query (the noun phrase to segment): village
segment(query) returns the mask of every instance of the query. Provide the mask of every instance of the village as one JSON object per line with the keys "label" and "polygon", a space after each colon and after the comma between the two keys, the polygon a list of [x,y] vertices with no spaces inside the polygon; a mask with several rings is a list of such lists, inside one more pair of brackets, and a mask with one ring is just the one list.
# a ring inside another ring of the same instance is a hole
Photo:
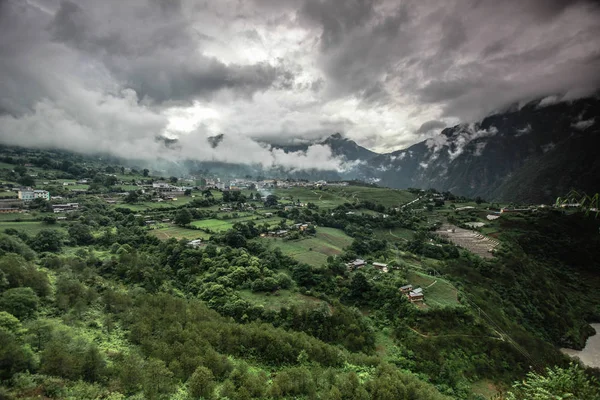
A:
{"label": "village", "polygon": [[[51,211],[56,222],[68,222],[76,212],[85,209],[79,199],[95,197],[114,207],[127,206],[139,211],[131,215],[162,239],[182,234],[190,248],[202,248],[208,244],[210,235],[228,230],[237,222],[253,222],[261,225],[260,240],[271,241],[310,263],[321,264],[326,256],[341,251],[342,247],[332,253],[328,243],[319,251],[318,241],[333,239],[323,233],[326,229],[302,220],[286,220],[287,213],[331,203],[331,207],[357,200],[358,187],[353,187],[349,182],[307,181],[264,179],[221,179],[216,177],[200,178],[196,177],[159,179],[148,178],[120,179],[114,174],[101,174],[112,184],[100,192],[93,185],[94,180],[87,178],[75,180],[36,180],[36,186],[3,185],[4,191],[15,195],[0,197],[0,213],[29,214],[43,204],[47,213]],[[350,209],[343,212],[347,218],[389,218],[388,212],[402,213],[407,212],[436,217],[432,221],[437,236],[484,258],[491,258],[501,242],[482,230],[487,224],[493,224],[505,215],[527,214],[550,208],[577,210],[581,204],[571,202],[555,205],[502,206],[492,203],[482,206],[468,200],[454,199],[450,194],[433,191],[413,190],[414,198],[378,212]],[[205,204],[197,210],[205,210],[204,218],[184,228],[175,223],[173,212],[159,212],[162,208],[175,209],[194,201]],[[347,271],[353,272],[369,267],[383,275],[398,267],[393,263],[371,261],[357,258],[346,263]],[[429,283],[422,287],[409,280],[397,289],[411,303],[425,307],[425,296]],[[429,239],[426,245],[442,248],[442,244]],[[340,197],[331,202],[331,190]],[[416,280],[424,283],[422,277]]]}

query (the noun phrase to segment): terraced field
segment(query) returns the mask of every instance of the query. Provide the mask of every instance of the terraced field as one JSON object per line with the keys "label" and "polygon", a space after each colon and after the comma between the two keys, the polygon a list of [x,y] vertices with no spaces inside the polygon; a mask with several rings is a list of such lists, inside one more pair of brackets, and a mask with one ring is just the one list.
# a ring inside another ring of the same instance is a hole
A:
{"label": "terraced field", "polygon": [[195,239],[207,239],[211,236],[203,231],[188,229],[185,228],[172,225],[174,226],[170,226],[151,230],[150,233],[151,234],[162,240],[166,240],[171,238],[192,240]]}
{"label": "terraced field", "polygon": [[208,219],[204,219],[206,220],[192,221],[191,225],[199,228],[208,229],[212,231],[219,232],[223,232],[228,230],[232,228],[235,220],[230,220]]}
{"label": "terraced field", "polygon": [[311,238],[296,240],[287,240],[272,238],[268,238],[264,239],[272,242],[274,246],[278,247],[286,254],[291,256],[297,260],[315,266],[323,265],[326,261],[328,256],[340,254],[344,248],[348,246],[352,243],[352,239],[339,229],[318,227],[316,236]]}
{"label": "terraced field", "polygon": [[407,277],[408,283],[412,284],[415,287],[422,287],[425,295],[425,299],[424,303],[429,306],[456,306],[460,304],[457,298],[457,291],[452,284],[442,278],[431,276],[415,271],[409,271]]}
{"label": "terraced field", "polygon": [[385,206],[386,207],[398,207],[415,199],[417,196],[407,191],[385,188],[349,186],[341,188],[328,188],[327,191],[344,198],[349,202],[358,201],[371,201]]}
{"label": "terraced field", "polygon": [[500,243],[496,240],[477,232],[446,224],[441,227],[436,233],[441,236],[449,240],[456,245],[466,249],[483,258],[489,258],[493,257],[492,250],[496,248]]}
{"label": "terraced field", "polygon": [[295,201],[299,200],[304,203],[310,202],[315,204],[321,208],[334,208],[348,201],[345,197],[339,195],[328,189],[323,190],[304,188],[290,188],[288,189],[278,189],[274,191],[274,194],[279,197],[282,204],[291,201],[290,198]]}
{"label": "terraced field", "polygon": [[18,230],[23,231],[28,234],[33,235],[44,229],[49,229],[66,230],[61,224],[56,224],[50,225],[42,222],[32,221],[25,221],[21,222],[0,222],[0,232],[10,228]]}

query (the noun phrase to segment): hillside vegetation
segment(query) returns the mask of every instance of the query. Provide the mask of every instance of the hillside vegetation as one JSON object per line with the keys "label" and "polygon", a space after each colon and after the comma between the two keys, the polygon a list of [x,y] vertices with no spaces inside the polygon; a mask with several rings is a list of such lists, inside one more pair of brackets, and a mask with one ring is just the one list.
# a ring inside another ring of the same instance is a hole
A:
{"label": "hillside vegetation", "polygon": [[[252,189],[230,192],[195,187],[175,202],[154,202],[148,193],[122,190],[121,183],[133,180],[137,186],[164,179],[142,172],[107,173],[121,170],[119,165],[85,162],[59,154],[31,151],[14,153],[0,173],[17,183],[33,169],[39,175],[33,183],[64,199],[30,202],[28,213],[10,213],[14,218],[0,219],[0,397],[10,399],[58,398],[79,399],[446,399],[553,399],[552,395],[588,400],[599,396],[598,371],[573,362],[558,347],[581,348],[592,333],[589,322],[600,321],[600,220],[579,210],[543,208],[486,219],[499,205],[432,191],[403,191],[367,186],[280,188],[269,198]],[[492,235],[500,243],[491,256],[484,259],[434,233],[444,224],[465,228],[474,221],[486,224],[473,230]],[[85,193],[73,192],[59,185],[65,172],[73,179],[91,178]],[[411,303],[400,288],[409,284],[423,289],[424,301]],[[56,216],[51,204],[77,201],[79,209]],[[366,263],[355,269],[348,264],[358,259]]]}

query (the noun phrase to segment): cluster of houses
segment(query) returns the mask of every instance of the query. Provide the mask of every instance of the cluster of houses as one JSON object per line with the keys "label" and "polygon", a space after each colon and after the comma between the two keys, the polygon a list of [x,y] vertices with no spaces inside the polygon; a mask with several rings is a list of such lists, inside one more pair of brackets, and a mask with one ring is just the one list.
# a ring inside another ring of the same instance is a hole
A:
{"label": "cluster of houses", "polygon": [[192,240],[187,243],[187,246],[194,248],[199,248],[202,244],[202,240],[200,239],[194,239],[196,240]]}
{"label": "cluster of houses", "polygon": [[305,231],[309,226],[309,224],[303,223],[298,223],[293,225],[293,229],[299,230],[301,231]]}
{"label": "cluster of houses", "polygon": [[[424,296],[423,289],[419,287],[415,288],[411,284],[407,284],[407,285],[400,287],[400,292],[405,295],[411,303],[422,302],[424,301]],[[348,270],[352,271],[367,266],[368,264],[365,260],[361,259],[356,259],[351,261],[346,264]],[[375,268],[385,273],[389,272],[388,264],[379,262],[373,262],[372,265]]]}
{"label": "cluster of houses", "polygon": [[175,186],[165,182],[156,182],[151,185],[143,185],[144,188],[143,191],[151,190],[157,193],[160,199],[167,200],[176,200],[177,196],[183,196],[186,190],[192,190],[194,187],[182,186]]}
{"label": "cluster of houses", "polygon": [[348,186],[348,182],[329,182],[322,180],[314,182],[304,181],[293,181],[269,179],[258,180],[242,179],[233,179],[228,182],[224,182],[219,178],[205,178],[205,187],[213,187],[220,190],[241,190],[253,187],[260,190],[276,188],[283,189],[294,187],[311,187],[309,188],[328,186]]}
{"label": "cluster of houses", "polygon": [[283,229],[274,231],[269,231],[260,235],[262,237],[283,237],[287,236],[290,232],[294,230],[302,232],[306,231],[309,227],[310,225],[306,223],[296,223],[287,229]]}
{"label": "cluster of houses", "polygon": [[408,284],[406,285],[401,287],[400,290],[403,294],[405,294],[411,303],[419,302],[423,302],[424,300],[424,296],[423,289],[419,287],[417,288],[413,288],[412,284]]}
{"label": "cluster of houses", "polygon": [[54,213],[66,213],[76,211],[79,209],[79,203],[66,203],[64,204],[56,204],[52,205],[52,209]]}
{"label": "cluster of houses", "polygon": [[[361,259],[356,259],[346,264],[346,268],[347,267],[349,271],[352,271],[363,267],[369,264],[365,260]],[[389,271],[388,264],[379,262],[373,262],[372,265],[374,268],[386,273]]]}
{"label": "cluster of houses", "polygon": [[289,230],[279,230],[275,231],[269,231],[260,235],[262,237],[284,237],[288,235],[289,234]]}
{"label": "cluster of houses", "polygon": [[262,207],[257,205],[253,205],[249,203],[243,203],[239,204],[227,204],[221,207],[219,210],[223,212],[242,211],[255,211],[256,209]]}
{"label": "cluster of houses", "polygon": [[16,199],[12,199],[8,198],[10,199],[0,199],[0,213],[18,213],[23,212],[21,208],[23,204],[24,203],[20,200]]}
{"label": "cluster of houses", "polygon": [[22,188],[18,190],[18,198],[26,203],[35,200],[33,199],[41,198],[45,200],[50,200],[50,194],[48,191],[29,188]]}

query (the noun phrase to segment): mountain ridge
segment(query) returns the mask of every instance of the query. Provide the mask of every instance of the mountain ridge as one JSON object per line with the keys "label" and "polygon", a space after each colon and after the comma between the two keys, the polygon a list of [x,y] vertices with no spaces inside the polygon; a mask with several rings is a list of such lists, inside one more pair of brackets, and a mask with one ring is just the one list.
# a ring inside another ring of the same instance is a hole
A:
{"label": "mountain ridge", "polygon": [[573,101],[544,104],[539,100],[530,102],[521,107],[510,107],[507,112],[491,115],[477,122],[445,128],[437,135],[401,150],[352,160],[362,161],[361,165],[350,173],[353,177],[396,188],[434,188],[472,197],[479,196],[495,200],[526,202],[549,202],[573,189],[591,193],[600,190],[600,163],[595,151],[600,145],[600,100],[597,96]]}
{"label": "mountain ridge", "polygon": [[[514,202],[551,202],[573,189],[590,193],[600,192],[600,163],[595,150],[600,147],[600,97],[596,96],[564,102],[536,100],[521,105],[515,104],[505,108],[504,112],[488,116],[477,122],[464,123],[442,129],[438,134],[401,150],[385,153],[376,153],[337,132],[321,140],[289,145],[261,142],[266,146],[289,153],[306,151],[313,145],[329,146],[333,156],[344,161],[348,168],[343,171],[300,170],[287,171],[282,168],[272,168],[267,171],[256,166],[251,166],[200,161],[189,163],[202,168],[216,168],[222,172],[229,170],[254,174],[271,174],[277,177],[336,180],[343,179],[357,179],[399,189],[411,187],[424,189],[433,188],[471,197],[479,196],[491,200]],[[214,148],[220,145],[225,135],[221,134],[207,139],[207,144]],[[173,146],[177,143],[170,140],[165,146]]]}

